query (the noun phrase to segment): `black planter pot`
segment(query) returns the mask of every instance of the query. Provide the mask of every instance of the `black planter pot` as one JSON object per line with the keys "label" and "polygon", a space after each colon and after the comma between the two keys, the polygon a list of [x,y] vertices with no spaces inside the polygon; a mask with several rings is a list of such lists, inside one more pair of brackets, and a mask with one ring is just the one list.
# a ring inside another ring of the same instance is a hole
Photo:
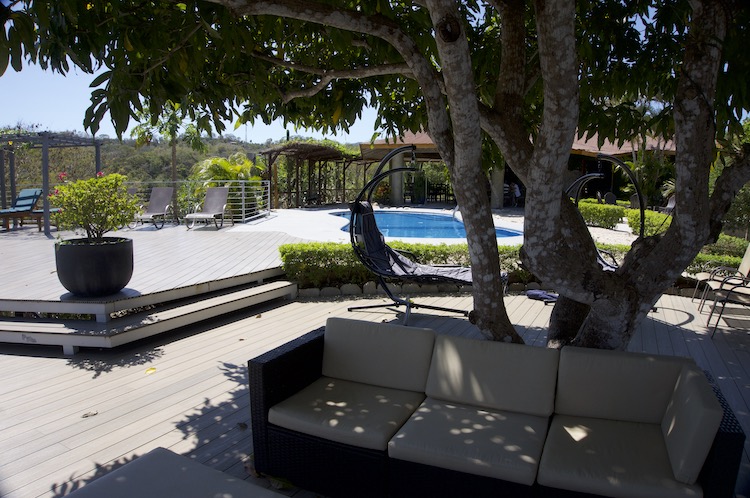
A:
{"label": "black planter pot", "polygon": [[111,237],[104,237],[101,243],[93,243],[88,239],[72,239],[63,241],[55,245],[56,264],[58,277],[62,285],[73,294],[82,297],[101,297],[117,293],[127,285],[132,275],[133,269],[133,245],[131,239]]}

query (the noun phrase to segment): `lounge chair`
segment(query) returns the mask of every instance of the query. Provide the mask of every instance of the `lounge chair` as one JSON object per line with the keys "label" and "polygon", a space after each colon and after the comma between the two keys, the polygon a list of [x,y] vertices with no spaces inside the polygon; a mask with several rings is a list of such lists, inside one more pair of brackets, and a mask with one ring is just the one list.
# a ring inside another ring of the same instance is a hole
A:
{"label": "lounge chair", "polygon": [[10,228],[10,220],[21,220],[32,216],[35,206],[42,194],[42,189],[37,189],[30,188],[26,189],[22,189],[16,198],[14,199],[10,208],[0,210],[0,217],[3,221],[3,225],[6,230]]}
{"label": "lounge chair", "polygon": [[737,268],[724,266],[717,266],[706,272],[701,272],[693,276],[697,280],[692,299],[695,299],[701,284],[703,288],[699,305],[699,311],[702,311],[707,297],[710,291],[716,291],[723,288],[732,286],[743,283],[743,279],[750,276],[750,243],[745,252],[741,262]]}
{"label": "lounge chair", "polygon": [[711,333],[711,339],[714,336],[719,322],[723,315],[725,310],[726,304],[731,303],[746,306],[750,306],[750,278],[746,277],[742,277],[730,276],[723,280],[720,286],[714,290],[714,301],[705,326],[710,327],[711,319],[718,308],[719,312]]}
{"label": "lounge chair", "polygon": [[[422,308],[468,315],[468,311],[421,304],[396,296],[387,284],[386,280],[395,280],[403,282],[426,283],[454,283],[460,285],[472,285],[472,277],[471,268],[455,266],[434,266],[421,264],[413,261],[414,255],[401,251],[396,251],[387,245],[382,234],[378,229],[370,200],[373,192],[379,183],[388,176],[402,171],[417,171],[412,167],[395,168],[381,173],[383,168],[393,156],[408,150],[414,151],[416,147],[412,145],[395,149],[383,158],[372,180],[367,183],[354,202],[350,204],[351,215],[349,229],[351,243],[355,253],[362,263],[376,275],[381,287],[393,303],[352,307],[347,311],[396,306],[405,306],[404,324],[407,323],[412,308]],[[507,273],[503,272],[504,285],[507,282]]]}
{"label": "lounge chair", "polygon": [[[188,229],[193,228],[198,220],[208,223],[212,219],[217,229],[222,228],[225,218],[225,214],[227,210],[227,200],[229,191],[229,187],[211,187],[206,190],[205,198],[201,209],[200,204],[196,205],[196,211],[185,216],[185,222]],[[230,215],[229,219],[234,223],[233,219]]]}
{"label": "lounge chair", "polygon": [[138,222],[142,223],[149,222],[154,224],[155,228],[160,229],[164,226],[167,216],[171,211],[173,214],[172,205],[172,197],[174,189],[171,187],[154,187],[151,192],[149,202],[144,212],[136,216],[135,221],[130,225],[133,229]]}
{"label": "lounge chair", "polygon": [[659,207],[658,210],[661,213],[667,214],[671,215],[674,210],[676,207],[676,197],[675,195],[671,195],[668,199],[667,205],[663,207]]}

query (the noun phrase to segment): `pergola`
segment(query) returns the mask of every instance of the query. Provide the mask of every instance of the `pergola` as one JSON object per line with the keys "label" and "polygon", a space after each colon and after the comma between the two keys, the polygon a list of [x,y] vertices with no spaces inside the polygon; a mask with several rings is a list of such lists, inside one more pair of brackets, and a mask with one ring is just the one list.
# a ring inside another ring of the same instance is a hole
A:
{"label": "pergola", "polygon": [[101,142],[93,138],[82,137],[69,133],[39,132],[41,133],[30,133],[0,134],[0,197],[3,209],[7,207],[7,193],[5,159],[7,154],[9,161],[9,179],[10,197],[15,198],[17,194],[15,180],[16,176],[15,167],[15,151],[21,147],[33,149],[42,149],[42,169],[43,211],[44,231],[45,235],[51,238],[50,221],[49,189],[50,185],[49,176],[49,149],[54,148],[83,147],[94,146],[95,150],[96,173],[101,172]]}
{"label": "pergola", "polygon": [[[287,187],[286,191],[290,199],[294,198],[297,207],[301,206],[303,192],[302,183],[303,175],[308,180],[305,191],[309,200],[313,195],[317,196],[317,203],[321,203],[320,192],[325,189],[323,172],[327,164],[333,162],[343,165],[342,182],[342,188],[345,188],[346,169],[360,157],[348,154],[335,147],[319,143],[292,141],[259,152],[266,156],[272,188],[272,207],[278,208],[279,187],[278,182],[278,171],[275,163],[279,156],[286,156],[293,164],[293,180],[291,173],[287,179]],[[306,174],[303,174],[303,166],[306,162],[307,168]],[[315,176],[317,166],[317,178]]]}

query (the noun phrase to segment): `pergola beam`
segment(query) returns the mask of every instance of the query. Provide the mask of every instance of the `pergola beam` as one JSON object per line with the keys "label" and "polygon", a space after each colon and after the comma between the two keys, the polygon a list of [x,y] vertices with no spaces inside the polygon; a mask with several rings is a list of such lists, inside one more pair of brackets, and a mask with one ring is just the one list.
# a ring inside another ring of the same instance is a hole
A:
{"label": "pergola beam", "polygon": [[44,232],[47,237],[52,238],[50,227],[49,182],[49,148],[87,147],[95,146],[95,172],[99,173],[101,169],[101,154],[100,150],[102,143],[94,138],[86,138],[71,134],[65,134],[46,132],[41,132],[36,134],[26,133],[0,134],[0,173],[2,173],[2,181],[0,181],[0,192],[4,209],[6,206],[7,192],[4,179],[5,175],[5,156],[7,151],[9,157],[10,197],[14,198],[17,194],[15,180],[15,152],[19,145],[24,145],[31,149],[42,149],[42,175]]}

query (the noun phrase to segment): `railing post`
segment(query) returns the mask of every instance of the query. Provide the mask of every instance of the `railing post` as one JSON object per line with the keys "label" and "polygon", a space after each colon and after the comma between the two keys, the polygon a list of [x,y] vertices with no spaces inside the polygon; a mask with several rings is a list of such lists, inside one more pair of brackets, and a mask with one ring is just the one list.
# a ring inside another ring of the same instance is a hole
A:
{"label": "railing post", "polygon": [[242,209],[241,214],[243,222],[247,219],[246,203],[247,201],[246,194],[247,196],[246,185],[246,181],[242,181]]}

